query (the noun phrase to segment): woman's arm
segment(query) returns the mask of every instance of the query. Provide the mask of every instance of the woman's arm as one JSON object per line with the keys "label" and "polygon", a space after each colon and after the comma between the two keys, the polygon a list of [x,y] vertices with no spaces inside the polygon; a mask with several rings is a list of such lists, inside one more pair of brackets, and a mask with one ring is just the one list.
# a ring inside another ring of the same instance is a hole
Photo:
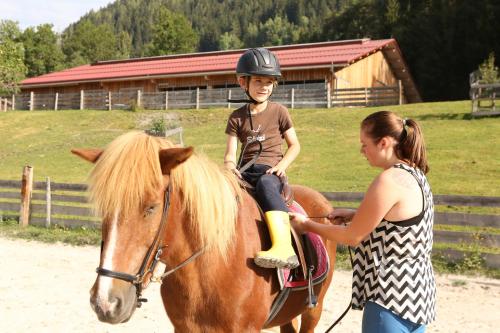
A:
{"label": "woman's arm", "polygon": [[327,225],[314,222],[301,215],[292,214],[292,224],[297,231],[302,232],[313,232],[339,243],[354,246],[360,243],[369,233],[373,231],[382,220],[387,213],[400,199],[400,195],[393,180],[384,172],[373,181],[365,195],[363,200],[354,215],[350,224],[346,226],[338,225]]}
{"label": "woman's arm", "polygon": [[236,136],[228,135],[227,134],[226,149],[224,156],[224,166],[228,169],[233,171],[237,176],[241,178],[241,174],[239,172],[236,168],[237,166],[236,161],[237,147],[238,139]]}
{"label": "woman's arm", "polygon": [[266,173],[270,174],[274,173],[278,176],[284,175],[286,170],[289,166],[295,159],[298,155],[300,151],[300,144],[294,128],[290,127],[284,134],[284,137],[286,141],[288,147],[286,152],[282,160],[272,168],[268,169]]}

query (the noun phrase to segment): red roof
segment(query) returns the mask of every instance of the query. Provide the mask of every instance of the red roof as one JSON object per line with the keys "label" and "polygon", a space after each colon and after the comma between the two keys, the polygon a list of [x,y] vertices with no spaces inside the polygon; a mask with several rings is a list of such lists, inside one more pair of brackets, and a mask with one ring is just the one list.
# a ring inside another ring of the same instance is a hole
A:
{"label": "red roof", "polygon": [[[177,55],[98,62],[94,64],[80,66],[23,80],[21,86],[54,85],[81,82],[105,81],[148,77],[206,75],[221,73],[234,73],[236,64],[239,57],[245,50],[238,50],[234,51],[225,51]],[[270,47],[279,59],[283,71],[301,67],[328,67],[332,65],[348,65],[381,49],[388,44],[395,43],[395,39],[375,40],[363,39],[345,41],[290,45],[286,46]]]}

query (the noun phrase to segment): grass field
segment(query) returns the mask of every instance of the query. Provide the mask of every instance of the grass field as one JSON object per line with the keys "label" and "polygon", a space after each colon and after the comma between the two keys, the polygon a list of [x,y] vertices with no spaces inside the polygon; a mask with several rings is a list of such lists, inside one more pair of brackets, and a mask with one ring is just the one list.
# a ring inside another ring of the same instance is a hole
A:
{"label": "grass field", "polygon": [[[292,183],[304,184],[321,191],[364,191],[378,170],[370,168],[359,152],[359,122],[371,112],[383,109],[392,110],[405,117],[416,119],[422,125],[428,149],[430,168],[429,179],[435,194],[451,194],[500,196],[500,117],[471,118],[469,101],[452,102],[413,104],[380,108],[347,108],[290,110],[302,147],[301,153],[288,172]],[[150,111],[139,112],[121,111],[73,111],[20,111],[0,113],[0,179],[20,179],[23,165],[30,165],[34,167],[35,180],[43,180],[47,177],[56,182],[84,182],[91,166],[69,153],[72,147],[101,147],[120,134],[129,130],[148,127],[147,120],[161,113]],[[225,144],[224,130],[230,110],[224,109],[203,110],[168,110],[177,116],[176,123],[184,127],[184,141],[186,145],[191,145],[215,160],[222,161]]]}

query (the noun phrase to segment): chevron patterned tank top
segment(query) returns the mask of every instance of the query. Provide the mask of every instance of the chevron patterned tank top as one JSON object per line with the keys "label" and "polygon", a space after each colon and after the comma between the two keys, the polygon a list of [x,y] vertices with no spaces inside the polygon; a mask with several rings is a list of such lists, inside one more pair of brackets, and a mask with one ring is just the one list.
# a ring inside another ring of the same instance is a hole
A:
{"label": "chevron patterned tank top", "polygon": [[433,241],[433,221],[434,217],[433,196],[428,182],[424,174],[419,170],[404,164],[397,164],[393,166],[409,172],[415,177],[423,193],[423,210],[418,217],[399,223],[394,223],[384,220],[354,249],[353,268],[352,301],[352,308],[360,310],[364,308],[367,301],[372,301],[388,309],[405,319],[418,324],[428,324],[435,319],[436,288],[431,260],[431,252]]}

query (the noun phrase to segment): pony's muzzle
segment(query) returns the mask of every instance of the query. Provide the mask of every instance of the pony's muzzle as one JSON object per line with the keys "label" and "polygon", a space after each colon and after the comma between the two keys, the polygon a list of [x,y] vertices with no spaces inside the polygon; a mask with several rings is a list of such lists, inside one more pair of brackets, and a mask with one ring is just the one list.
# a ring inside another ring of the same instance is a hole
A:
{"label": "pony's muzzle", "polygon": [[128,321],[132,315],[136,307],[136,295],[134,286],[129,286],[125,290],[121,289],[122,290],[111,289],[109,293],[103,294],[95,293],[91,293],[90,302],[92,308],[100,321],[112,324],[122,323]]}

